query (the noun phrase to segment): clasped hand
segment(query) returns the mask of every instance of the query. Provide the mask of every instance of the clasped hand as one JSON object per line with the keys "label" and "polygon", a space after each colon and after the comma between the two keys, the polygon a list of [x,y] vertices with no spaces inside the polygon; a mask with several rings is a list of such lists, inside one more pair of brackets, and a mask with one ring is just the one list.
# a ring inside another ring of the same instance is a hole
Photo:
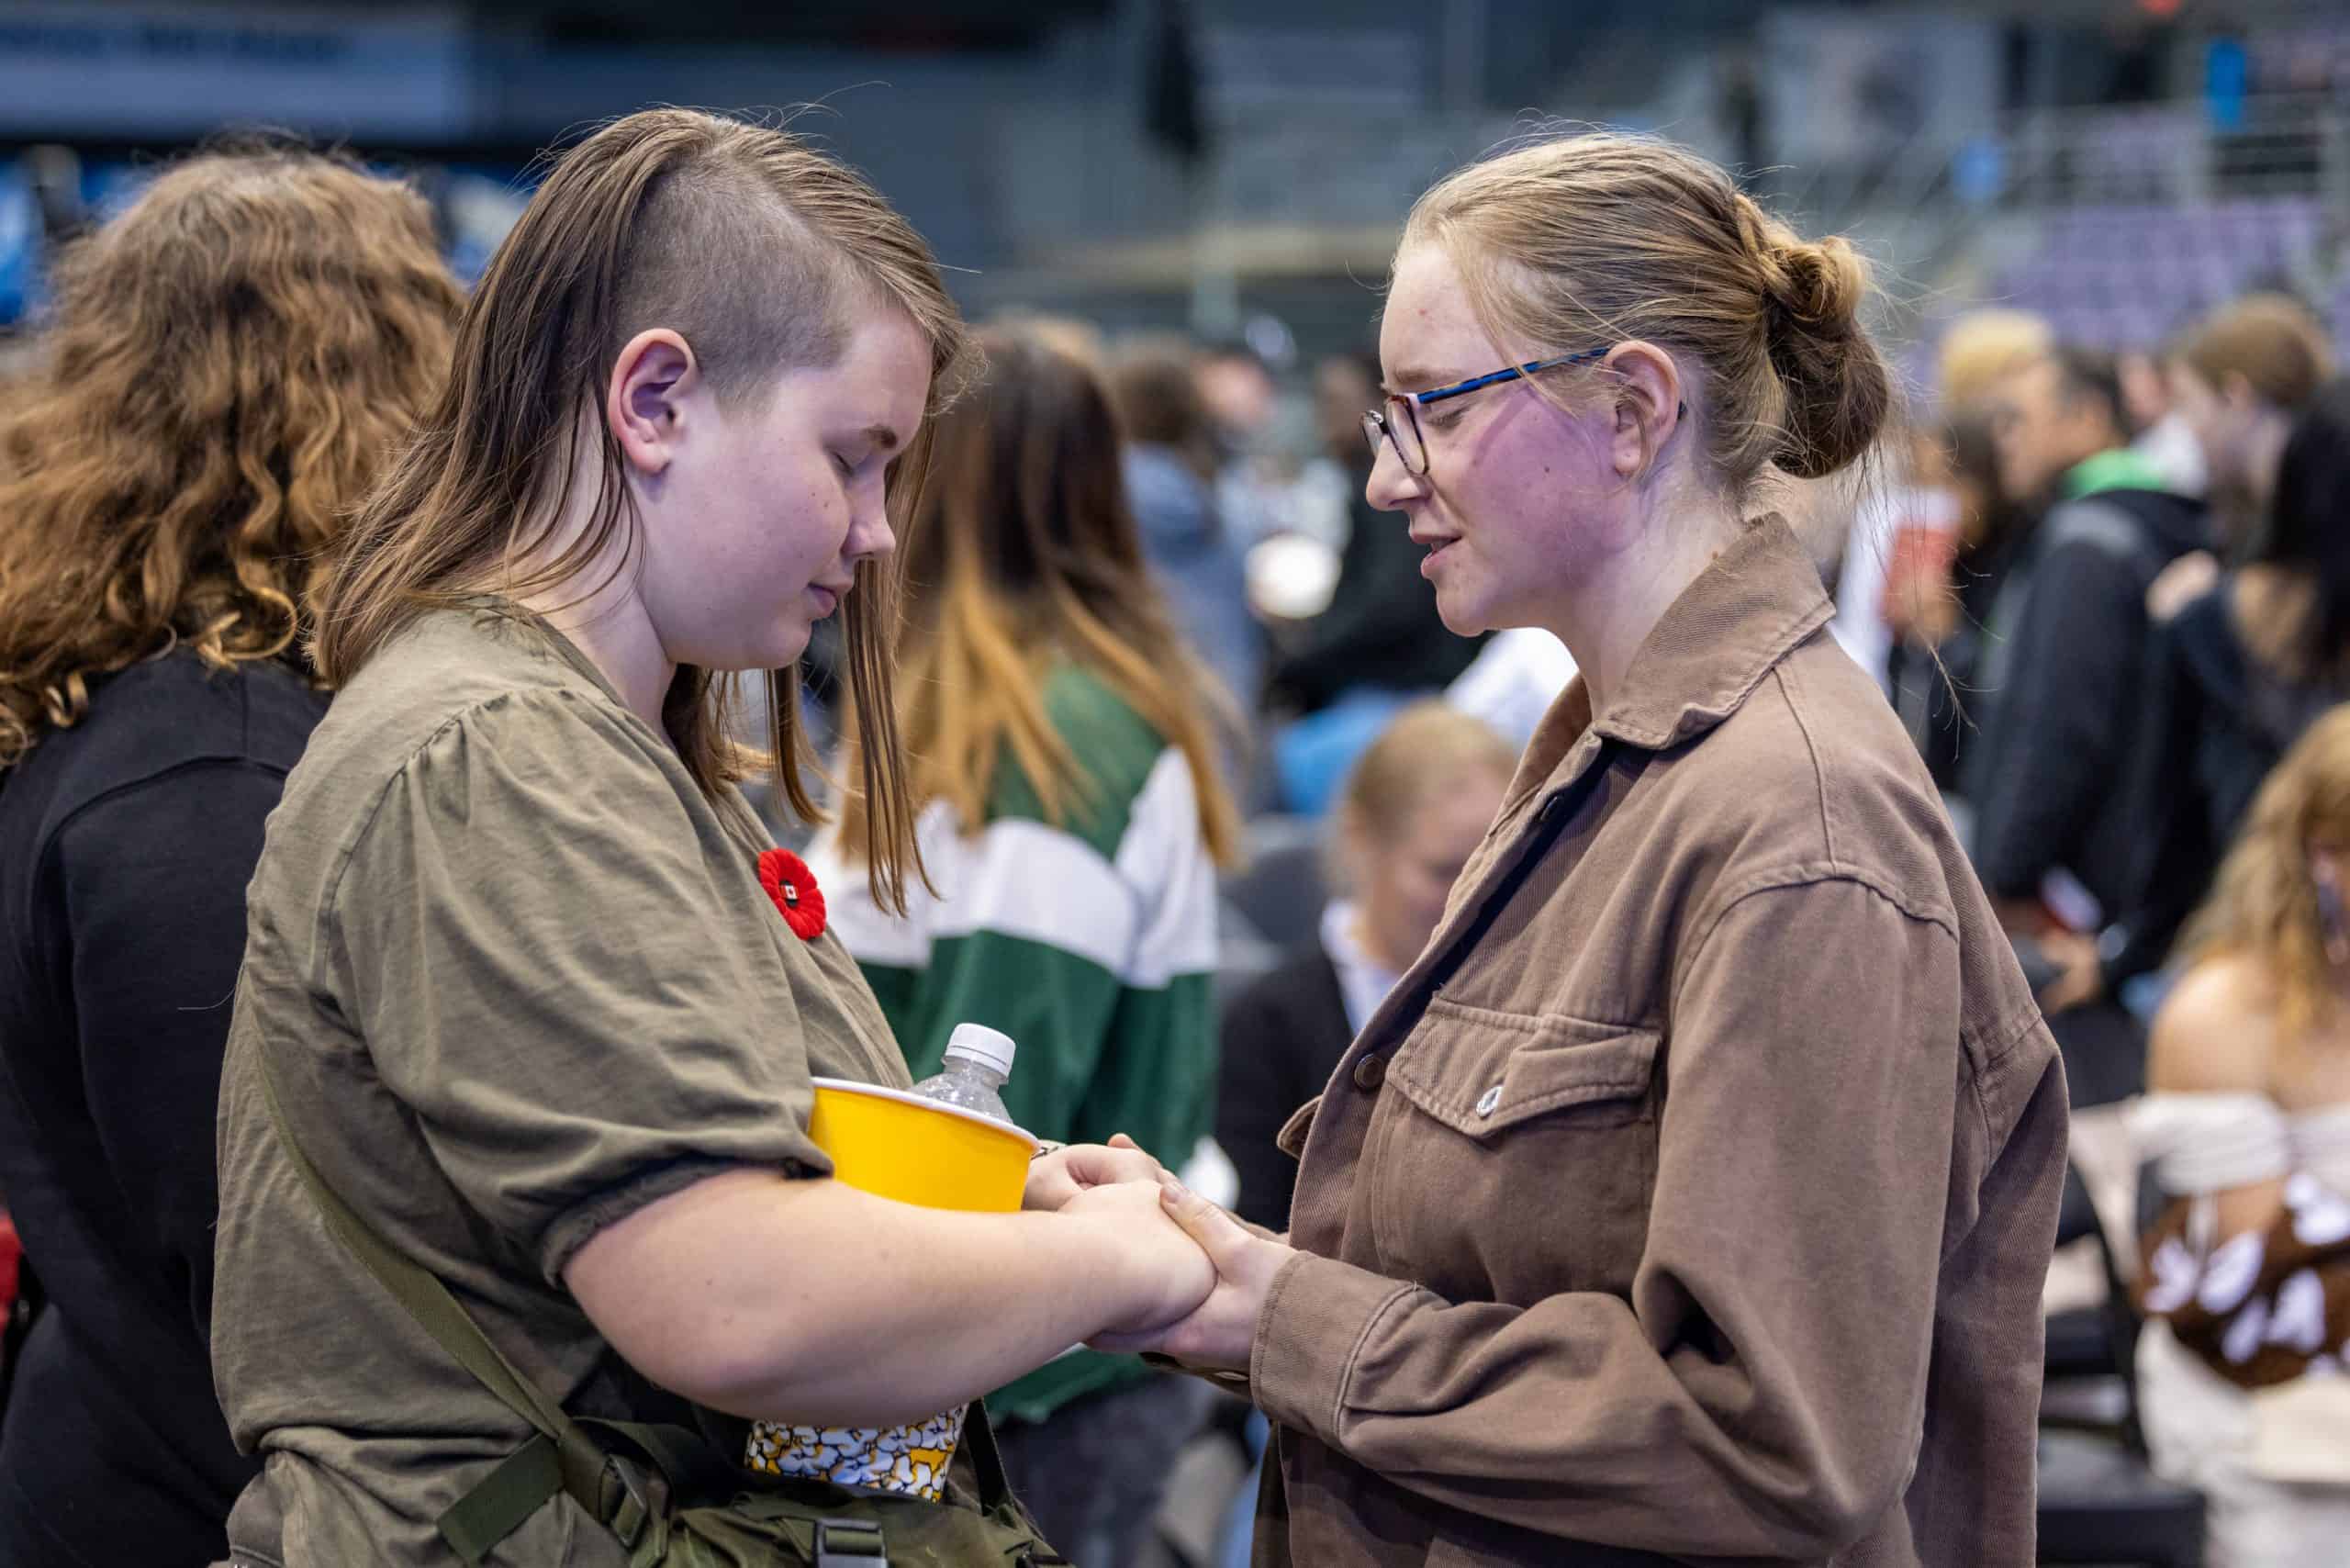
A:
{"label": "clasped hand", "polygon": [[[1142,1221],[1140,1183],[1151,1183],[1164,1228],[1138,1222],[1133,1237],[1146,1268],[1166,1271],[1170,1287],[1158,1299],[1191,1305],[1114,1327],[1089,1341],[1097,1350],[1160,1352],[1201,1370],[1247,1370],[1258,1320],[1274,1277],[1293,1253],[1290,1247],[1246,1226],[1192,1192],[1123,1134],[1105,1145],[1075,1145],[1039,1158],[1032,1170],[1024,1200],[1027,1208],[1075,1212],[1122,1206]],[[1202,1300],[1197,1289],[1197,1258],[1160,1245],[1179,1232],[1213,1267],[1213,1281]]]}

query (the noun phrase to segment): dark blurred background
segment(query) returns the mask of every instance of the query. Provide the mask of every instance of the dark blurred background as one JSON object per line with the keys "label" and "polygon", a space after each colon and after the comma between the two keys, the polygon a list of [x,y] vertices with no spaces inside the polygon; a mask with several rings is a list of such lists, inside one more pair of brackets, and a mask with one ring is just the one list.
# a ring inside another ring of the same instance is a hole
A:
{"label": "dark blurred background", "polygon": [[[889,6],[511,0],[442,5],[8,0],[0,4],[0,324],[39,310],[44,245],[122,198],[153,161],[225,127],[268,124],[340,141],[429,179],[458,264],[477,267],[528,191],[532,155],[598,119],[657,101],[720,106],[825,105],[804,124],[867,172],[932,239],[975,313],[1017,306],[1085,315],[1109,329],[1182,325],[1210,339],[1242,337],[1281,367],[1362,341],[1399,216],[1434,175],[1545,116],[1658,129],[1745,170],[1807,227],[1847,230],[1897,271],[1929,334],[1934,315],[1992,296],[2051,311],[2065,338],[2142,345],[2252,280],[2291,282],[2339,316],[2350,304],[2334,263],[2350,172],[2340,110],[2350,85],[2350,21],[2338,5],[2175,0],[1979,0],[1971,4],[1750,5],[1660,0],[1635,6],[1529,0],[910,0]],[[2108,252],[2067,213],[2123,204],[2189,209],[2178,243]]]}

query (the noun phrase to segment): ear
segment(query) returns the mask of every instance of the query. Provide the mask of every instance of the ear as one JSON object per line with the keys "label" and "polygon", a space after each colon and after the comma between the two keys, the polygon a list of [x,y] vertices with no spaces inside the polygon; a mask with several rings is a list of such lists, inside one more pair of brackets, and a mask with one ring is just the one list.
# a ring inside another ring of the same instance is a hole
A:
{"label": "ear", "polygon": [[1615,346],[1601,365],[1613,383],[1612,465],[1620,478],[1630,480],[1645,475],[1685,418],[1683,386],[1676,364],[1669,353],[1651,343],[1635,340]]}
{"label": "ear", "polygon": [[680,335],[668,328],[655,328],[638,333],[621,349],[614,363],[607,392],[605,412],[608,427],[632,468],[647,476],[663,473],[672,459],[682,431],[686,398],[699,386],[699,366],[690,348]]}
{"label": "ear", "polygon": [[2240,412],[2251,410],[2256,408],[2260,400],[2247,377],[2242,372],[2231,371],[2224,375],[2221,389],[2221,400],[2231,409]]}

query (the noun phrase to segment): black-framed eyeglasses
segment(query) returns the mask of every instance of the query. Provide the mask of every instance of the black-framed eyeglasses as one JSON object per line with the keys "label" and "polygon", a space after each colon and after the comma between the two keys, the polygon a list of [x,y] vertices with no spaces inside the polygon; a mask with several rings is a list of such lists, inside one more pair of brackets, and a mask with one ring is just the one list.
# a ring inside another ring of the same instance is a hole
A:
{"label": "black-framed eyeglasses", "polygon": [[1429,472],[1427,450],[1416,411],[1418,407],[1465,395],[1494,384],[1522,378],[1547,370],[1604,358],[1610,349],[1599,348],[1556,358],[1528,362],[1425,392],[1389,394],[1382,408],[1366,411],[1361,421],[1375,461],[1382,440],[1393,445],[1408,472],[1423,476]]}

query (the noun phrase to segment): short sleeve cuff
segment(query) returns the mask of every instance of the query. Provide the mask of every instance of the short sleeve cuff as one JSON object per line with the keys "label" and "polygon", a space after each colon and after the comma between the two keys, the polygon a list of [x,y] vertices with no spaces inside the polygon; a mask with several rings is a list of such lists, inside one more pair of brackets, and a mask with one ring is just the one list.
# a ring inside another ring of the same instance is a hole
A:
{"label": "short sleeve cuff", "polygon": [[657,1201],[719,1174],[748,1166],[773,1170],[787,1179],[827,1178],[833,1170],[828,1156],[811,1143],[803,1154],[785,1158],[779,1164],[699,1157],[678,1159],[650,1168],[577,1204],[562,1213],[546,1230],[541,1262],[548,1282],[563,1289],[563,1272],[576,1255],[597,1233]]}
{"label": "short sleeve cuff", "polygon": [[1276,1274],[1257,1323],[1249,1375],[1255,1402],[1276,1422],[1341,1448],[1340,1417],[1348,1402],[1348,1388],[1360,1350],[1380,1320],[1419,1292],[1418,1287],[1303,1251]]}

